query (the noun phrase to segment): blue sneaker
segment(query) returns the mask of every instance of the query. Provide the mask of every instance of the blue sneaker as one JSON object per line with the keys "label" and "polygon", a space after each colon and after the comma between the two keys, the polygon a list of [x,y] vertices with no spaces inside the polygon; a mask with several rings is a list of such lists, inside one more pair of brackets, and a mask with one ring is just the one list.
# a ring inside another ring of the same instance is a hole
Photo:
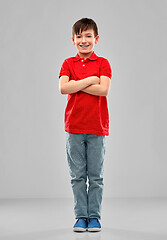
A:
{"label": "blue sneaker", "polygon": [[79,232],[83,232],[87,230],[87,219],[83,218],[79,218],[76,222],[74,226],[73,227],[73,231]]}
{"label": "blue sneaker", "polygon": [[93,232],[101,231],[101,225],[98,219],[96,218],[91,218],[88,223],[88,231]]}

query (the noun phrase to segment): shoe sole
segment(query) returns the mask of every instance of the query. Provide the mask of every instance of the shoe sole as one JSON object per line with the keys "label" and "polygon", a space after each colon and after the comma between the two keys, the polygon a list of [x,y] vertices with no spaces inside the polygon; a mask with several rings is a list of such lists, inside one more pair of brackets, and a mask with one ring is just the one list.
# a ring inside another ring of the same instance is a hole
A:
{"label": "shoe sole", "polygon": [[97,232],[101,231],[101,228],[88,228],[88,231],[91,232]]}
{"label": "shoe sole", "polygon": [[85,232],[87,229],[86,228],[76,227],[72,229],[74,230],[72,231],[77,232]]}

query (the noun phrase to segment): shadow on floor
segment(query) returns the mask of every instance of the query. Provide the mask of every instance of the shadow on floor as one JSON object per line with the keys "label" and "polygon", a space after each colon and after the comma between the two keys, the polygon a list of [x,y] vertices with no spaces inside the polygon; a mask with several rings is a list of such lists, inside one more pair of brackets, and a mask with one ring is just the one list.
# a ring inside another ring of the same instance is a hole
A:
{"label": "shadow on floor", "polygon": [[165,240],[167,239],[167,235],[165,235],[154,233],[144,232],[125,230],[119,229],[103,228],[101,232],[89,232],[77,233],[72,231],[72,229],[59,229],[49,230],[37,232],[32,232],[16,234],[0,236],[0,240],[2,239],[5,240],[55,240],[105,240]]}

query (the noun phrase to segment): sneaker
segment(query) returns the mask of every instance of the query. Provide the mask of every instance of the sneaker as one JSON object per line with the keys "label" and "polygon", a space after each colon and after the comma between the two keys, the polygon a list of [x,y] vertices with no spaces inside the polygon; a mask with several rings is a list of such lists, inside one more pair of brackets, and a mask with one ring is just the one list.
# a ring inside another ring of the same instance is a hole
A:
{"label": "sneaker", "polygon": [[73,231],[79,232],[83,232],[87,230],[87,219],[83,218],[79,218],[76,222],[74,226],[73,227]]}
{"label": "sneaker", "polygon": [[98,219],[96,218],[91,218],[88,223],[88,231],[92,232],[101,231],[101,225]]}

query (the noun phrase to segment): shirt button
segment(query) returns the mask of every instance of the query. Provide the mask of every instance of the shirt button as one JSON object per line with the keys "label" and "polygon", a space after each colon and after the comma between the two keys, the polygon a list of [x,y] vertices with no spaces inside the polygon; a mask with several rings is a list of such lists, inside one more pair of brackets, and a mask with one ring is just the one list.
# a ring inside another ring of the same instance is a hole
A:
{"label": "shirt button", "polygon": [[81,60],[82,62],[84,61],[82,60]]}
{"label": "shirt button", "polygon": [[83,63],[83,68],[85,66]]}

